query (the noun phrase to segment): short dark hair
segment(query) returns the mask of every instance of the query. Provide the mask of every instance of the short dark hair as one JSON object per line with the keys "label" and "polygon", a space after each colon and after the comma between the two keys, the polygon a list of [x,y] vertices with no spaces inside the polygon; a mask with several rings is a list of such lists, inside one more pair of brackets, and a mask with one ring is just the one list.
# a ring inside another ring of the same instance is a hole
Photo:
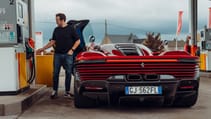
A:
{"label": "short dark hair", "polygon": [[58,13],[57,15],[56,13],[56,17],[59,17],[61,21],[62,20],[66,21],[66,15],[62,13]]}

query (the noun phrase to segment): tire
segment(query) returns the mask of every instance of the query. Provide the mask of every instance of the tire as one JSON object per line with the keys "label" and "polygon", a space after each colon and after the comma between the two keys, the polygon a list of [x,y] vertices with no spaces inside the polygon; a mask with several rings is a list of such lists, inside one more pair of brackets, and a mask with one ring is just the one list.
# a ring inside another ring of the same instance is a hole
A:
{"label": "tire", "polygon": [[117,94],[110,94],[109,103],[110,101],[110,106],[114,106],[114,107],[119,105],[119,99]]}
{"label": "tire", "polygon": [[198,97],[198,91],[196,91],[196,93],[188,97],[183,97],[176,99],[175,104],[174,102],[174,106],[178,107],[182,107],[189,108],[195,105],[197,101]]}
{"label": "tire", "polygon": [[75,87],[74,90],[74,104],[76,108],[92,108],[96,106],[96,100],[88,98],[88,97],[80,95],[76,89]]}

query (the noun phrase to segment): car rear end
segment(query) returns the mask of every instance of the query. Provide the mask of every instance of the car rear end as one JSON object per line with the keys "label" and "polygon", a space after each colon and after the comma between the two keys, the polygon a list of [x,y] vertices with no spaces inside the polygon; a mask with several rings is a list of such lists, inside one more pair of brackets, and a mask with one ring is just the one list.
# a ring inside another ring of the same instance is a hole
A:
{"label": "car rear end", "polygon": [[188,107],[192,106],[196,103],[198,95],[199,79],[199,73],[198,58],[187,55],[164,55],[162,56],[118,56],[108,57],[110,56],[102,57],[98,56],[92,57],[82,57],[78,60],[76,64],[75,81],[75,92],[85,98],[91,99],[96,102],[101,101],[107,102],[110,104],[117,104],[124,100],[141,101],[141,102],[148,101],[158,101],[165,105],[171,105],[184,106]]}

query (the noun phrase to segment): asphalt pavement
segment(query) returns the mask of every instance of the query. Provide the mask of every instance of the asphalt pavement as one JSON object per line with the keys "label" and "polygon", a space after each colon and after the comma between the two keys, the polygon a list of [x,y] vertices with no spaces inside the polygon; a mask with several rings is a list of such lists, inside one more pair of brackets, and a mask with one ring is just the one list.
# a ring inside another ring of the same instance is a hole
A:
{"label": "asphalt pavement", "polygon": [[22,114],[18,116],[3,117],[10,119],[10,118],[27,119],[211,119],[211,79],[207,78],[201,78],[200,87],[199,99],[196,105],[190,108],[180,108],[170,107],[148,106],[123,106],[125,105],[113,107],[109,106],[103,106],[95,108],[89,109],[79,109],[75,108],[73,104],[73,100],[64,98],[63,95],[63,91],[60,92],[60,94],[59,98],[55,100],[51,100],[49,97],[50,93],[40,100],[29,109]]}

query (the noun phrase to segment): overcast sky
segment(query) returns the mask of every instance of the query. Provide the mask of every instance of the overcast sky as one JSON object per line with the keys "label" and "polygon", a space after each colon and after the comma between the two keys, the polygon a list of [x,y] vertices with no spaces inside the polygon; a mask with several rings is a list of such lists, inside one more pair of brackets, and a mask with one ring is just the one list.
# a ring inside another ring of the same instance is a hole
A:
{"label": "overcast sky", "polygon": [[[188,0],[35,0],[36,17],[37,19],[35,20],[43,20],[54,19],[54,15],[59,12],[61,12],[66,13],[69,19],[81,19],[88,18],[93,20],[100,19],[105,19],[125,22],[132,21],[130,22],[137,21],[144,23],[155,22],[157,21],[162,22],[169,21],[177,19],[177,14],[178,10],[183,10],[184,12],[184,19],[187,20],[188,16]],[[207,0],[198,0],[199,2],[199,18],[202,19],[206,19],[208,15],[208,7],[211,6],[211,2]]]}
{"label": "overcast sky", "polygon": [[[37,22],[54,22],[55,14],[61,12],[65,13],[69,19],[90,19],[95,22],[99,22],[103,23],[105,18],[108,20],[109,24],[113,24],[122,26],[127,27],[137,28],[148,29],[152,30],[157,28],[162,29],[167,32],[170,30],[175,33],[176,29],[178,12],[180,9],[184,11],[183,21],[184,19],[183,26],[183,31],[188,32],[188,0],[35,0],[35,14]],[[211,1],[205,0],[198,0],[199,6],[199,28],[203,28],[203,26],[207,24],[208,16],[208,9],[211,5]]]}

